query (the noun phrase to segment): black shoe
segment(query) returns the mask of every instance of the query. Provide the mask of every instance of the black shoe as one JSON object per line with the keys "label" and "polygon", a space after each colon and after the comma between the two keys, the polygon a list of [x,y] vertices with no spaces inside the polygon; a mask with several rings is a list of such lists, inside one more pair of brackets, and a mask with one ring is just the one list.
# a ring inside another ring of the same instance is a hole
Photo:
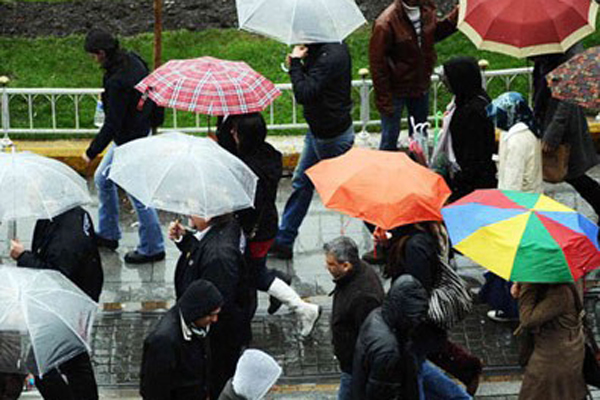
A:
{"label": "black shoe", "polygon": [[96,245],[99,247],[103,247],[111,250],[115,250],[118,248],[119,244],[118,240],[107,239],[96,234],[95,239]]}
{"label": "black shoe", "polygon": [[276,258],[284,260],[289,260],[293,258],[293,251],[292,247],[290,247],[282,245],[275,243],[273,243],[269,250],[268,254],[272,255]]}
{"label": "black shoe", "polygon": [[141,254],[136,251],[130,251],[125,255],[124,259],[126,263],[135,264],[140,264],[154,262],[164,260],[165,256],[165,251],[152,255],[145,255]]}
{"label": "black shoe", "polygon": [[362,260],[372,265],[384,265],[386,262],[386,258],[384,254],[383,255],[383,251],[378,248],[377,253],[373,250],[364,254],[363,253]]}
{"label": "black shoe", "polygon": [[[267,311],[271,315],[275,314],[278,311],[282,304],[278,299],[272,296],[269,296],[269,306]],[[273,270],[275,276],[285,282],[288,286],[291,285],[292,277],[287,274],[281,271],[277,270]]]}

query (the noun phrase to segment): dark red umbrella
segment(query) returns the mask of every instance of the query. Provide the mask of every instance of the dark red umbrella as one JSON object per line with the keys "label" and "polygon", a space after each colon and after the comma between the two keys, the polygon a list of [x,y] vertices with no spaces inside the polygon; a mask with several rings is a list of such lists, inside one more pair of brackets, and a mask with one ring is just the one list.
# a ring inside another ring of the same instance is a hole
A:
{"label": "dark red umbrella", "polygon": [[541,54],[562,53],[586,36],[592,33],[595,29],[598,4],[593,0],[460,0],[460,9],[458,27],[479,49],[488,50],[522,58]]}
{"label": "dark red umbrella", "polygon": [[563,100],[575,103],[583,107],[594,109],[600,109],[600,45],[577,55],[569,60],[547,75],[548,84],[551,89],[553,97]]}

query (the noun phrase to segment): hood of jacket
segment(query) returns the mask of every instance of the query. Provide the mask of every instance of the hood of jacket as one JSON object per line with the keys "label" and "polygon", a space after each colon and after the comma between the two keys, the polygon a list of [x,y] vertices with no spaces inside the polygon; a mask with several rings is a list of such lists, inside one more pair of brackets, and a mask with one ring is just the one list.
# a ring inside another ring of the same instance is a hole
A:
{"label": "hood of jacket", "polygon": [[205,280],[200,279],[195,281],[189,286],[181,297],[176,303],[186,324],[189,325],[198,319],[208,315],[215,310],[223,305],[223,298],[221,294],[214,284]]}
{"label": "hood of jacket", "polygon": [[417,279],[410,275],[406,274],[399,277],[393,284],[383,302],[382,307],[382,316],[386,323],[398,334],[403,336],[422,322],[427,314],[429,307],[429,299],[426,291]]}
{"label": "hood of jacket", "polygon": [[480,68],[476,60],[470,57],[455,57],[448,61],[443,66],[443,72],[452,92],[456,97],[456,102],[457,106],[463,105],[471,99],[482,94],[487,98],[482,86],[482,77]]}
{"label": "hood of jacket", "polygon": [[282,369],[274,359],[269,355],[257,349],[247,349],[242,355],[238,361],[233,379],[233,388],[236,394],[247,400],[258,400],[263,399],[266,394],[275,383],[282,373]]}

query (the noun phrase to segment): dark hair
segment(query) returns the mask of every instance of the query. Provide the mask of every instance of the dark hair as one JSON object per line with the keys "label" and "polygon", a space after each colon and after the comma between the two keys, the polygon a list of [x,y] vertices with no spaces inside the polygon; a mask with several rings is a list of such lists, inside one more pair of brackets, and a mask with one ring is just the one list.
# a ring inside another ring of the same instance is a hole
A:
{"label": "dark hair", "polygon": [[116,52],[119,48],[119,42],[114,36],[107,32],[101,29],[92,29],[86,36],[84,44],[84,48],[86,52],[98,54],[100,51],[104,51],[108,57]]}
{"label": "dark hair", "polygon": [[250,154],[254,151],[265,141],[267,134],[267,126],[263,116],[259,113],[248,113],[250,114],[235,115],[230,117],[231,119],[231,126],[236,128],[239,142],[238,146],[238,151],[240,155]]}

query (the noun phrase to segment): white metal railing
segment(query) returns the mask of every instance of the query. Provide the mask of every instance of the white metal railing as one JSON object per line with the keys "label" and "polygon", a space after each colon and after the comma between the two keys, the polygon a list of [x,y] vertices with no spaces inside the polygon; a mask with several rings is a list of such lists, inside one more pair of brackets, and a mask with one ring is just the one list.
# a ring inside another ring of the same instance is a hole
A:
{"label": "white metal railing", "polygon": [[[103,89],[83,88],[68,89],[60,88],[13,88],[3,87],[0,98],[2,130],[4,134],[86,134],[95,133],[98,129],[93,126],[93,116],[97,98]],[[304,129],[308,127],[299,114],[299,108],[294,98],[290,82],[276,85],[283,93],[266,111],[265,115],[270,130],[293,130]],[[361,115],[354,122],[355,126],[362,127],[363,132],[367,126],[380,124],[377,113],[372,110],[373,94],[372,81],[365,78],[352,82],[355,98],[359,99],[356,103],[361,109],[353,115]],[[532,68],[519,68],[515,69],[484,71],[487,87],[500,81],[500,91],[509,91],[518,77],[525,77],[527,81],[527,95],[531,96],[531,76]],[[207,132],[208,128],[203,123],[203,116],[170,110],[169,119],[162,130],[176,130],[193,133]],[[431,88],[433,113],[440,110],[440,97],[445,90],[437,75],[433,75]],[[284,122],[276,111],[283,107],[289,107]]]}

